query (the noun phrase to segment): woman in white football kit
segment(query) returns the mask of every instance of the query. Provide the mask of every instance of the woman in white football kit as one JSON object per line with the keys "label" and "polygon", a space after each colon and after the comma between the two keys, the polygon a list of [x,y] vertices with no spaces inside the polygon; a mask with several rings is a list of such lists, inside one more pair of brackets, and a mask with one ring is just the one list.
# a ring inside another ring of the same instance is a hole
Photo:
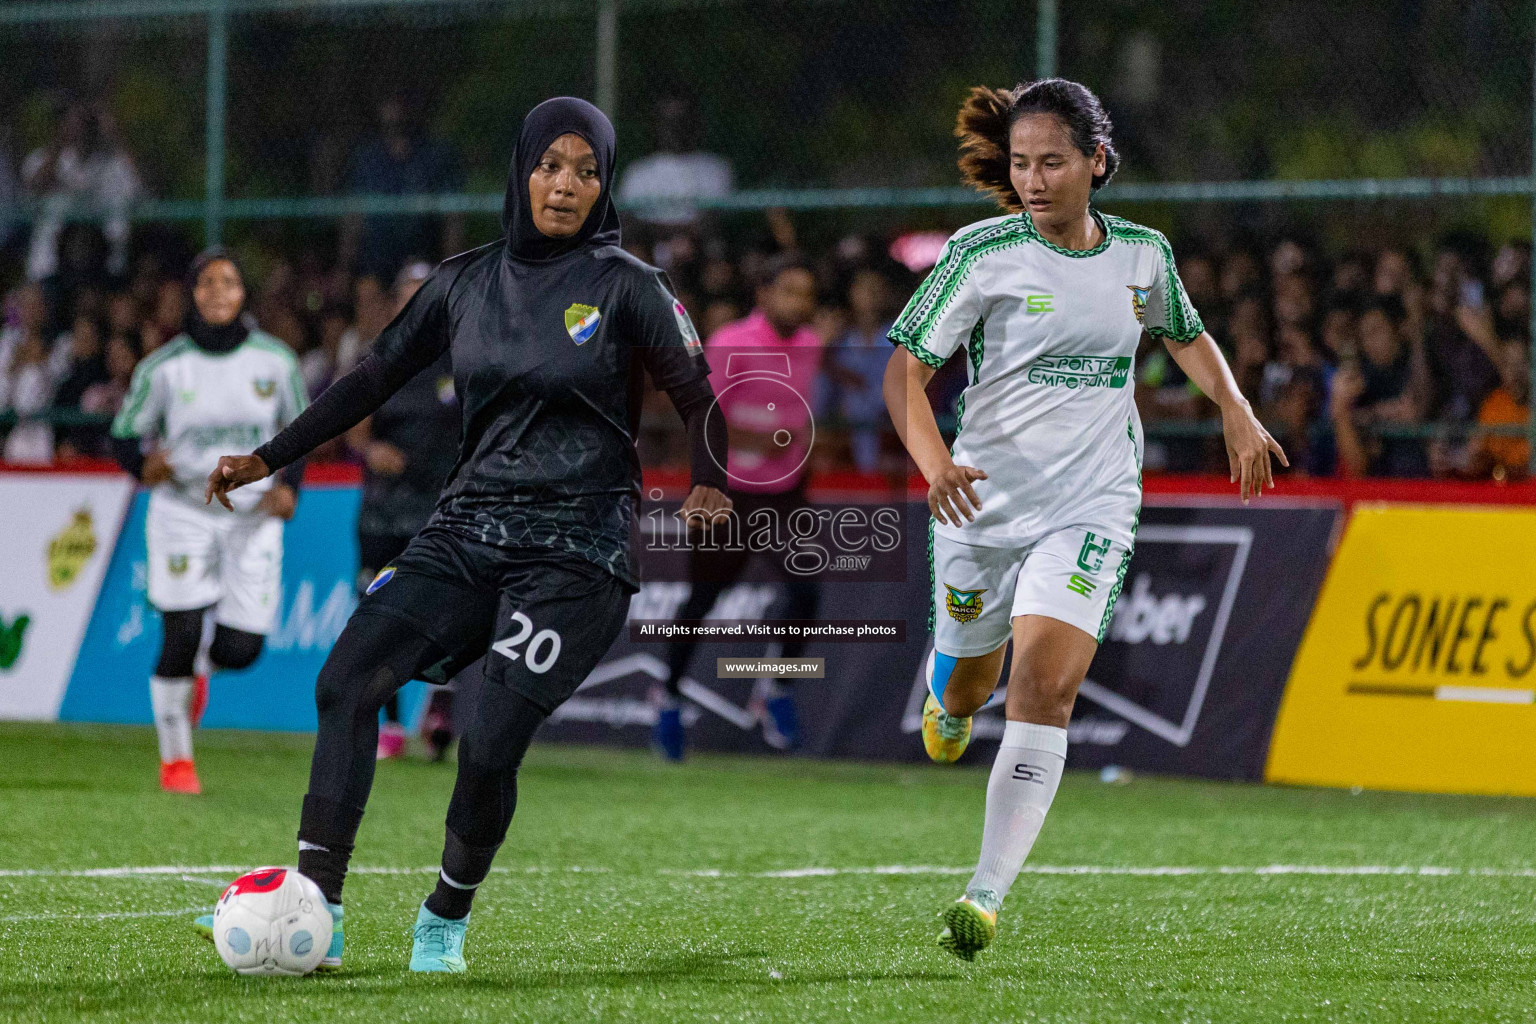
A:
{"label": "woman in white football kit", "polygon": [[[960,167],[967,183],[991,193],[1009,213],[957,231],[889,333],[897,348],[887,367],[884,392],[895,426],[930,486],[934,646],[923,728],[925,745],[934,760],[953,761],[970,741],[970,717],[988,702],[999,679],[1007,642],[1013,640],[1004,736],[989,783],[980,862],[964,896],[946,911],[940,945],[969,961],[996,936],[996,913],[1038,834],[1064,769],[1069,718],[1076,694],[1111,619],[1132,551],[1140,509],[1143,436],[1134,401],[1133,359],[1143,332],[1162,340],[1185,373],[1221,408],[1231,471],[1245,503],[1273,483],[1268,453],[1285,454],[1256,419],[1179,282],[1169,244],[1160,232],[1090,209],[1090,196],[1117,168],[1108,118],[1094,94],[1077,83],[1052,78],[1009,90],[976,88],[959,113]],[[952,450],[946,449],[924,390],[936,369],[963,347],[969,373]]]}
{"label": "woman in white football kit", "polygon": [[[140,362],[112,429],[115,453],[124,468],[152,488],[146,520],[149,602],[162,613],[165,639],[149,688],[160,747],[162,789],[195,794],[201,789],[192,760],[191,732],[207,694],[194,695],[197,659],[206,611],[214,609],[215,628],[207,655],[213,669],[243,669],[255,661],[278,613],[284,520],[292,517],[302,467],[238,493],[233,511],[204,504],[203,484],[223,452],[262,444],[303,411],[307,397],[293,352],[280,341],[255,329],[244,311],[246,294],[239,268],[227,253],[215,247],[198,256],[188,274],[189,310],[184,332]],[[141,446],[145,438],[156,442],[146,457]]]}

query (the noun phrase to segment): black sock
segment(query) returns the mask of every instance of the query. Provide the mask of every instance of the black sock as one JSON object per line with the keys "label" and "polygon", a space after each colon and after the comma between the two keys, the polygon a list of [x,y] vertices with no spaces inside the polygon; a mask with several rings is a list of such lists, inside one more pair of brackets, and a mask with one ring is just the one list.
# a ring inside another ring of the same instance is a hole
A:
{"label": "black sock", "polygon": [[320,888],[327,901],[340,905],[342,889],[353,847],[353,842],[362,817],[361,809],[347,808],[327,799],[306,794],[303,802],[299,838],[299,872],[314,881]]}
{"label": "black sock", "polygon": [[427,910],[440,917],[457,920],[469,915],[476,891],[487,875],[500,844],[478,847],[465,844],[451,829],[446,831],[445,845],[441,870],[434,891],[426,900]]}

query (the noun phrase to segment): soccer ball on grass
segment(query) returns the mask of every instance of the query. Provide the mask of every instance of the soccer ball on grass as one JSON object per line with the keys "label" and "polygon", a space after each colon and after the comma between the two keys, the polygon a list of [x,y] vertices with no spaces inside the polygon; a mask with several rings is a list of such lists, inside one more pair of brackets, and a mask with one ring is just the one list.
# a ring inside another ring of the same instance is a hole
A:
{"label": "soccer ball on grass", "polygon": [[280,867],[262,867],[239,877],[226,888],[215,907],[213,929],[215,945],[224,962],[238,974],[300,976],[315,971],[328,951],[334,922],[318,885],[297,871]]}

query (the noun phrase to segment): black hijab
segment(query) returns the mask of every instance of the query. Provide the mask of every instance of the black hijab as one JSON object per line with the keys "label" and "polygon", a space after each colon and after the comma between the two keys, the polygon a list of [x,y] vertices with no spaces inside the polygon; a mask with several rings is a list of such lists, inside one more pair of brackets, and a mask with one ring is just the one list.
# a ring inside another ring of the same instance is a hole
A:
{"label": "black hijab", "polygon": [[[620,245],[621,236],[620,221],[611,197],[616,161],[615,131],[604,113],[585,100],[560,96],[537,105],[524,119],[511,162],[502,219],[508,253],[524,261],[548,261],[587,245]],[[543,154],[554,141],[566,133],[577,134],[590,145],[597,160],[601,193],[578,233],[559,239],[542,234],[533,223],[528,181]]]}
{"label": "black hijab", "polygon": [[243,269],[233,255],[221,246],[212,246],[197,255],[189,267],[185,281],[187,296],[187,310],[183,329],[200,348],[211,353],[226,353],[231,351],[246,339],[251,329],[247,309],[249,293],[231,322],[221,326],[210,324],[200,314],[195,299],[195,288],[201,272],[214,262],[222,260],[230,262],[244,285],[245,279]]}

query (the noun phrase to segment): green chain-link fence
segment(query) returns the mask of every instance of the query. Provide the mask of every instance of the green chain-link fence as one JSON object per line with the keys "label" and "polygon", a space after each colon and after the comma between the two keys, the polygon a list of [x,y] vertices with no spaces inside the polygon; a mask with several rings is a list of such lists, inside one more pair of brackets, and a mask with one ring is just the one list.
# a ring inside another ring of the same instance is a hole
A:
{"label": "green chain-link fence", "polygon": [[[521,112],[547,95],[588,95],[615,116],[622,154],[647,154],[661,142],[663,100],[685,101],[699,147],[724,157],[735,171],[735,190],[700,203],[728,219],[772,207],[803,211],[808,232],[874,224],[949,228],[987,213],[984,201],[954,184],[953,112],[971,84],[1003,85],[1055,71],[1083,81],[1102,95],[1113,113],[1125,168],[1100,201],[1168,231],[1176,243],[1224,231],[1303,230],[1335,249],[1372,244],[1422,246],[1444,229],[1471,226],[1495,241],[1533,237],[1536,5],[1528,0],[1428,0],[1375,4],[1264,0],[1020,4],[1003,0],[734,2],[726,0],[111,0],[0,5],[0,113],[10,113],[15,154],[43,144],[63,94],[105,96],[152,197],[133,206],[133,219],[200,225],[207,240],[259,230],[331,235],[338,220],[359,213],[466,213],[469,243],[494,235],[510,141]],[[375,131],[380,100],[397,95],[453,153],[456,168],[416,194],[371,195],[349,175],[349,155]]]}

